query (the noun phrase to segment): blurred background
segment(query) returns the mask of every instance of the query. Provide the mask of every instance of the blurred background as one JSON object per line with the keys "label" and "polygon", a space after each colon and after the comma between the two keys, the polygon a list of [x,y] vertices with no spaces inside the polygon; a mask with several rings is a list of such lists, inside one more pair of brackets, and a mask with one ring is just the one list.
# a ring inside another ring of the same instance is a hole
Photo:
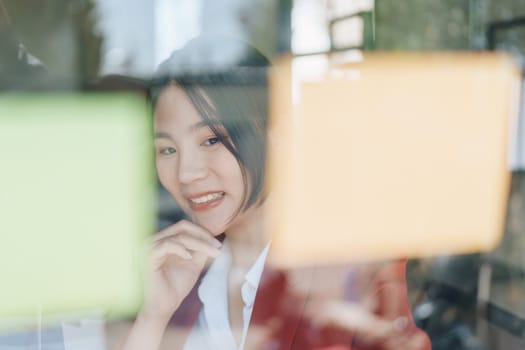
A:
{"label": "blurred background", "polygon": [[[503,50],[512,54],[521,65],[525,64],[525,2],[517,0],[280,0],[8,0],[0,0],[0,91],[83,91],[100,87],[100,78],[112,75],[123,75],[134,78],[150,78],[161,61],[193,38],[210,33],[244,39],[272,59],[284,54],[307,58],[325,54],[355,55],[362,51]],[[407,274],[410,302],[416,323],[430,335],[434,349],[525,349],[525,192],[523,167],[518,164],[514,168],[508,203],[506,230],[502,243],[494,251],[481,254],[446,256],[409,260]],[[158,205],[158,226],[163,227],[179,219],[182,215],[168,195],[159,188]],[[235,48],[225,48],[218,42],[210,41],[206,52],[219,63],[235,54]]]}

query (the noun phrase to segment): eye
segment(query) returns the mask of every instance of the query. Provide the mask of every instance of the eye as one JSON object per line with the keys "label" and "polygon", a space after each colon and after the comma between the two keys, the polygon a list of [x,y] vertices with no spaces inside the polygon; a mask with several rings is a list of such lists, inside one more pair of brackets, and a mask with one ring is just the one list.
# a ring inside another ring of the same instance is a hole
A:
{"label": "eye", "polygon": [[176,149],[172,147],[163,147],[158,150],[158,153],[161,155],[170,155],[176,153]]}
{"label": "eye", "polygon": [[211,146],[220,142],[221,142],[221,139],[218,137],[212,137],[207,139],[201,144],[204,146]]}

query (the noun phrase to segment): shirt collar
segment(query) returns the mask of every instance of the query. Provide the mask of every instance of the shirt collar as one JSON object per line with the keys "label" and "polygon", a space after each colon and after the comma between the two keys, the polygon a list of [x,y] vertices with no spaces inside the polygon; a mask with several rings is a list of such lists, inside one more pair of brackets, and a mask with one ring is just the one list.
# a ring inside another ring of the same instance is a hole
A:
{"label": "shirt collar", "polygon": [[[217,293],[218,287],[227,291],[227,285],[228,273],[231,266],[230,249],[226,239],[223,246],[222,252],[213,262],[203,279],[198,289],[198,294],[199,298],[204,305],[209,305],[210,302],[217,299]],[[253,305],[256,293],[264,267],[270,244],[269,242],[244,277],[244,282],[241,289],[241,293],[244,305],[249,306]]]}
{"label": "shirt collar", "polygon": [[257,290],[264,267],[270,244],[268,243],[252,266],[246,274],[245,277],[245,281],[242,286],[241,293],[243,301],[246,306],[252,306],[254,302]]}
{"label": "shirt collar", "polygon": [[203,278],[198,290],[198,295],[201,302],[205,305],[217,298],[217,290],[227,290],[227,285],[228,273],[231,264],[230,251],[228,244],[224,243],[221,250],[221,254],[214,260]]}

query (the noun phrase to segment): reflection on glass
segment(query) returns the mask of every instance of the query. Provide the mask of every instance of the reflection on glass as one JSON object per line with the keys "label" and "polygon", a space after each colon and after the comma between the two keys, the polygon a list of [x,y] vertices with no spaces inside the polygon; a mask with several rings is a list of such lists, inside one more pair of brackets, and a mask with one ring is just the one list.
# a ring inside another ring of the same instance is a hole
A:
{"label": "reflection on glass", "polygon": [[[290,16],[293,24],[293,47],[295,54],[329,50],[331,42],[355,43],[368,34],[357,27],[336,28],[335,37],[330,35],[329,20],[374,8],[373,26],[375,33],[372,48],[386,50],[484,49],[489,47],[486,32],[491,22],[508,21],[523,13],[525,3],[513,0],[434,1],[302,0],[227,0],[158,0],[147,2],[135,0],[63,0],[41,1],[0,0],[0,90],[71,90],[84,92],[86,88],[124,88],[131,80],[144,87],[144,82],[129,77],[101,76],[114,73],[149,79],[159,64],[197,35],[244,39],[274,61],[276,52],[290,51]],[[409,260],[407,269],[408,291],[403,276],[405,260],[324,267],[283,269],[263,264],[244,349],[292,347],[303,349],[337,343],[353,349],[366,348],[420,349],[428,338],[414,327],[414,323],[427,333],[435,349],[525,349],[523,303],[523,265],[521,237],[521,174],[513,175],[506,236],[501,246],[487,256],[475,254]],[[122,321],[110,321],[112,308],[79,309],[89,291],[108,292],[109,285],[90,285],[77,294],[68,289],[82,285],[68,282],[63,285],[41,283],[45,288],[17,288],[13,300],[22,303],[22,296],[49,288],[63,302],[69,298],[79,300],[64,313],[47,315],[44,307],[29,310],[32,327],[16,332],[0,330],[0,348],[89,349],[115,348],[129,333],[136,315],[124,316]],[[53,154],[84,149],[100,152],[100,160],[109,155],[103,141],[84,132],[95,125],[88,121],[80,136],[59,133],[78,112],[74,109],[59,123],[51,122],[59,111],[41,116],[42,125],[53,129],[47,142],[32,147],[28,135],[18,140],[23,148],[5,146],[1,179],[13,178],[14,187],[0,183],[0,206],[4,215],[26,196],[10,196],[5,203],[6,193],[15,190],[22,195],[45,179],[47,173],[62,170],[80,171],[92,161],[72,157],[51,166],[44,154],[49,145],[70,136],[73,146],[63,147]],[[27,224],[38,225],[37,214],[43,215],[61,195],[81,196],[79,192],[57,192],[25,198],[23,203],[41,204],[42,210],[32,210],[12,225],[16,230],[0,230],[2,259],[17,258],[3,263],[1,269],[11,269],[10,276],[3,275],[3,293],[34,277],[28,271],[12,268],[21,261],[38,269],[54,259],[36,259],[32,249],[47,255],[68,254],[71,258],[59,268],[69,268],[82,256],[95,263],[84,266],[88,269],[100,268],[104,251],[116,248],[111,234],[98,249],[65,249],[65,243],[84,231],[69,232],[61,243],[50,244],[51,234],[44,236],[40,224],[25,254],[17,254],[11,233]],[[244,274],[226,251],[235,251],[226,238],[221,249],[222,257],[213,268],[223,281],[236,280],[239,285],[233,289],[232,312],[222,312],[220,326],[235,343],[243,341],[245,307],[255,294]],[[329,75],[331,80],[358,80],[364,77],[358,69],[329,69],[333,65],[362,62],[364,55],[357,51],[303,58],[291,74],[306,68],[305,84],[315,85]],[[166,329],[161,348],[182,348],[199,312],[193,301],[200,301],[196,287]],[[242,56],[237,44],[230,46],[219,40],[209,40],[185,60],[189,64],[232,63]],[[512,52],[523,63],[523,27],[515,27],[497,33],[494,48]],[[185,216],[167,190],[158,197],[159,228],[165,230]],[[76,177],[85,185],[94,180],[89,171],[100,170],[102,175],[118,167],[133,151],[121,151],[109,165],[94,166]],[[32,179],[25,181],[12,164],[15,154],[26,147],[38,162],[24,162]],[[128,269],[139,275],[141,269],[110,253],[103,273],[124,264],[119,274]],[[295,85],[291,94],[288,86],[278,91],[297,107],[308,94]],[[377,99],[380,83],[371,88],[375,101],[367,106],[366,115],[375,108],[389,107],[384,98]],[[321,110],[316,118],[319,133],[328,113],[318,97],[308,99]],[[259,92],[228,90],[221,85],[212,95],[251,96]],[[356,138],[345,135],[339,148],[341,159],[348,155]],[[122,174],[118,186],[125,186],[131,175],[152,170],[152,164],[141,165],[139,171]],[[0,324],[11,328],[28,318],[7,318],[0,312]],[[471,101],[472,106],[495,105],[494,95]],[[85,219],[87,210],[81,210],[82,230],[105,220]],[[476,88],[464,88],[454,95],[465,103]],[[149,206],[142,213],[153,208],[150,199],[127,200],[128,204]],[[453,62],[440,78],[456,75],[457,62]],[[225,289],[214,288],[208,296],[214,302]],[[232,98],[231,109],[249,102],[242,98]],[[203,146],[217,146],[218,138],[208,136]],[[442,202],[452,206],[458,202],[455,193]],[[179,77],[185,69],[169,69],[163,72]],[[410,97],[419,101],[425,90],[420,87]],[[247,254],[252,258],[263,251],[249,251],[252,244],[245,244]],[[441,101],[449,90],[441,88],[434,96]],[[403,92],[399,85],[394,85],[387,97]],[[87,282],[87,272],[68,280]],[[347,257],[355,241],[347,246],[338,241]],[[265,191],[266,207],[274,199],[271,191]],[[16,216],[2,215],[0,228]],[[74,217],[63,215],[58,222],[64,226]],[[307,140],[318,147],[322,134]],[[491,84],[478,84],[482,88],[502,92]],[[468,205],[456,211],[458,217],[465,217]],[[393,245],[385,239],[381,243],[391,254]],[[308,236],[302,231],[297,241],[304,245]],[[199,114],[213,111],[201,102]],[[346,98],[334,98],[332,105],[347,103]],[[14,133],[10,133],[0,143],[12,143]],[[315,188],[324,187],[323,174],[315,183]],[[362,132],[358,136],[373,138],[378,134]],[[408,198],[403,194],[394,199],[401,204]],[[80,205],[65,208],[76,215]],[[408,295],[409,305],[404,297],[393,297],[394,292]],[[272,145],[283,141],[271,133]],[[191,164],[199,166],[201,159],[193,156]],[[31,107],[38,99],[32,98],[23,107]],[[467,181],[478,181],[481,170]],[[375,215],[373,224],[388,217]],[[420,218],[410,211],[410,223]],[[272,240],[269,257],[278,244]],[[223,349],[226,343],[217,341],[213,344]],[[104,109],[108,121],[115,115]],[[20,113],[8,113],[21,122]],[[448,138],[441,140],[443,147],[451,143]],[[308,69],[310,61],[321,69]],[[83,107],[77,110],[89,114],[90,108]],[[149,125],[140,130],[151,135]],[[3,298],[0,304],[16,305]],[[330,231],[316,233],[323,239]],[[217,134],[224,137],[224,130],[218,127]],[[151,153],[151,144],[141,150]],[[407,307],[413,307],[414,322]],[[480,68],[478,78],[488,72]],[[394,165],[383,176],[399,168]],[[127,219],[139,221],[141,214]],[[439,181],[433,180],[426,184],[431,187]],[[96,231],[105,234],[108,226]],[[481,148],[465,148],[467,153]],[[119,254],[126,248],[118,244]],[[94,208],[99,210],[107,200]],[[0,110],[8,105],[0,102]],[[455,147],[448,154],[459,152]]]}

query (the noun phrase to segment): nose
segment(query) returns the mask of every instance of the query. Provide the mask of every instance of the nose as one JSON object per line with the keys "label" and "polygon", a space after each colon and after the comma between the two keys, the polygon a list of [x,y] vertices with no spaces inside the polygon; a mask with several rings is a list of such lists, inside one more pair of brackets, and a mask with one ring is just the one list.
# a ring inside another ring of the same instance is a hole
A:
{"label": "nose", "polygon": [[179,182],[183,184],[189,184],[196,181],[203,179],[207,176],[208,172],[208,168],[205,156],[198,152],[188,153],[189,152],[183,153],[181,152],[179,155],[178,170],[178,174]]}

